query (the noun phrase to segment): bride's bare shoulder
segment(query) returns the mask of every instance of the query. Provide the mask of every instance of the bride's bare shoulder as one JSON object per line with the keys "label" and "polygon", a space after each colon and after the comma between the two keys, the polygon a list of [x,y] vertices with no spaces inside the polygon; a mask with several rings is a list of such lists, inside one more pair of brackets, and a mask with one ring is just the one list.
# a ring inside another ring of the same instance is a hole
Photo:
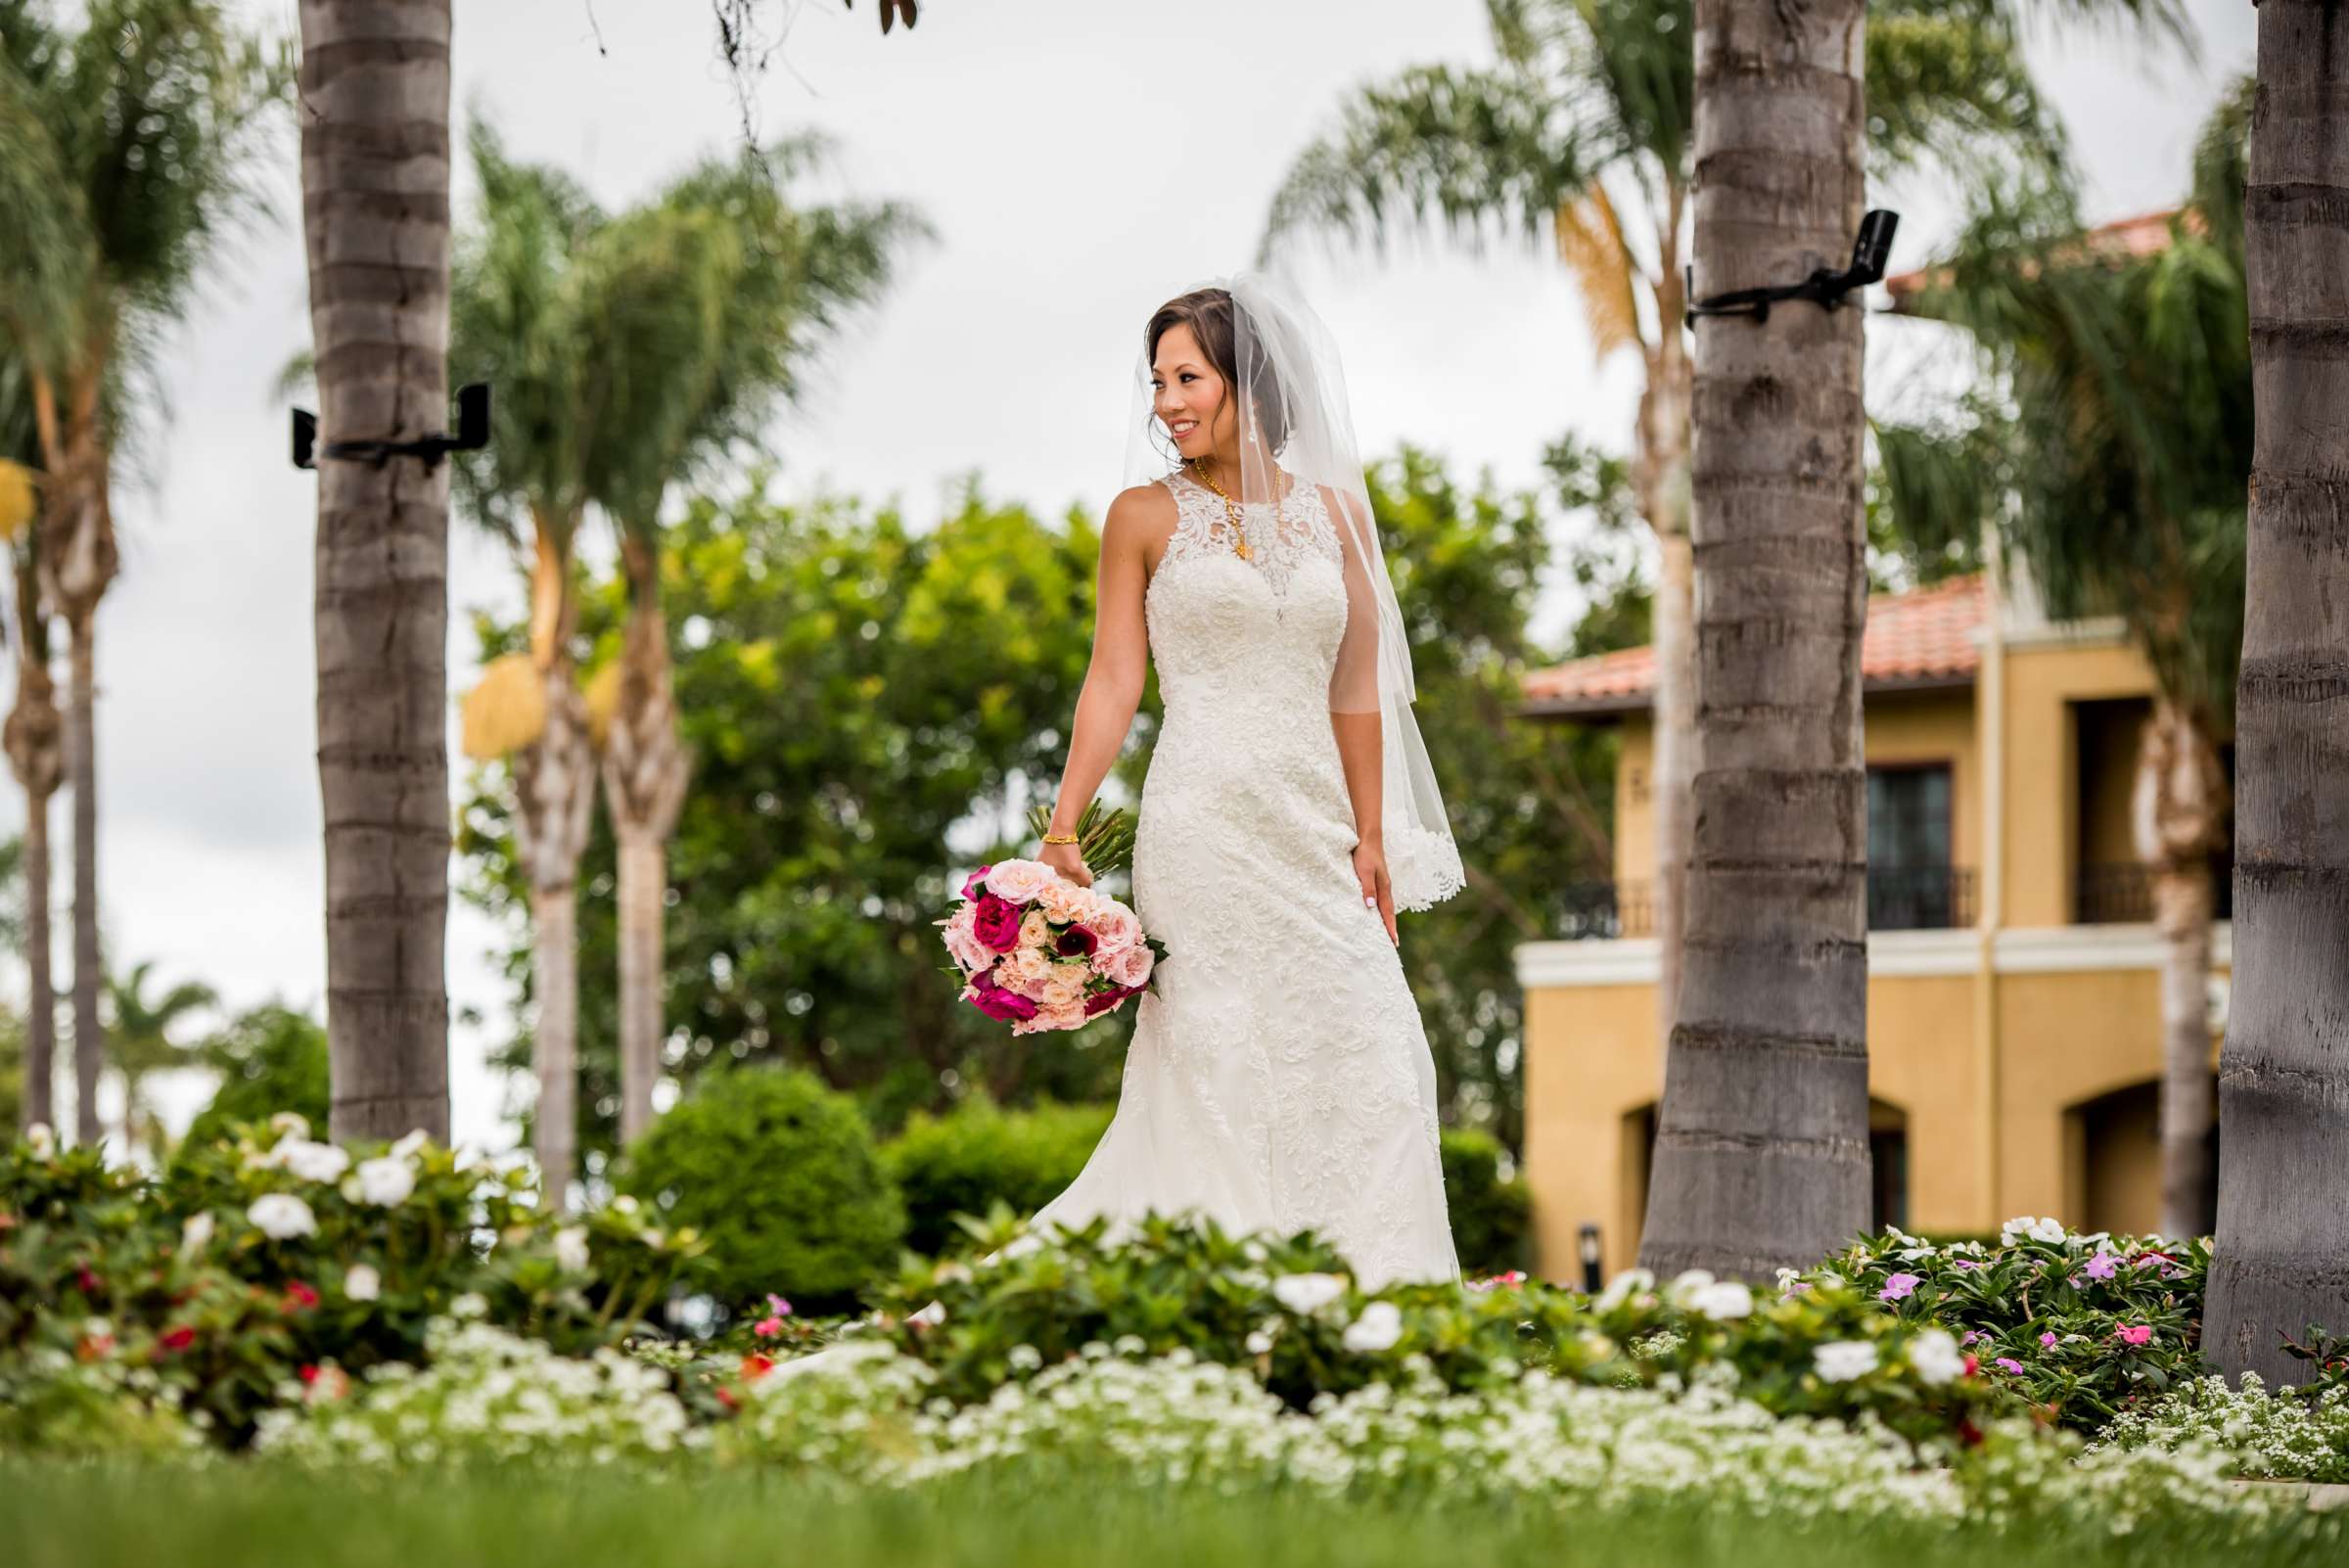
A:
{"label": "bride's bare shoulder", "polygon": [[1153,481],[1122,490],[1111,502],[1104,519],[1103,543],[1104,550],[1129,550],[1138,553],[1146,563],[1154,566],[1177,526],[1177,505],[1168,485]]}

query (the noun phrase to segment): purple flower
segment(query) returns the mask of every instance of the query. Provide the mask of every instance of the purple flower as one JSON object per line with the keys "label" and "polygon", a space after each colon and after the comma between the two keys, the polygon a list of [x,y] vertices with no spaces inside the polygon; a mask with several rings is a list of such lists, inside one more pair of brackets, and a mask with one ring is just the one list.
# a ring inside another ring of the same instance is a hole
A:
{"label": "purple flower", "polygon": [[1972,1269],[1985,1267],[1978,1261],[1959,1258],[1952,1260],[1953,1267],[1959,1269]]}
{"label": "purple flower", "polygon": [[2038,1338],[2041,1345],[2047,1349],[2051,1349],[2057,1344],[2057,1336],[2051,1331],[2046,1331]]}
{"label": "purple flower", "polygon": [[1062,956],[1091,955],[1098,946],[1098,937],[1084,925],[1072,925],[1059,936],[1054,949]]}
{"label": "purple flower", "polygon": [[1896,1272],[1889,1277],[1883,1289],[1878,1292],[1880,1300],[1891,1302],[1910,1297],[1917,1284],[1921,1282],[1921,1276],[1907,1272]]}
{"label": "purple flower", "polygon": [[987,946],[997,951],[1008,951],[1017,945],[1022,914],[1021,907],[991,893],[988,893],[980,900],[974,922],[974,935]]}
{"label": "purple flower", "polygon": [[2005,1371],[2014,1374],[2022,1374],[2025,1370],[2023,1364],[2011,1358],[2000,1357],[1995,1360],[1994,1364]]}
{"label": "purple flower", "polygon": [[2114,1277],[2118,1270],[2118,1260],[2113,1254],[2100,1253],[2089,1259],[2083,1270],[2088,1277],[2098,1280],[2108,1280]]}
{"label": "purple flower", "polygon": [[1977,1331],[1969,1330],[1959,1340],[1960,1347],[1969,1346],[1986,1337]]}
{"label": "purple flower", "polygon": [[986,876],[991,869],[991,864],[979,866],[966,880],[961,892],[961,897],[966,899],[972,899],[978,898]]}

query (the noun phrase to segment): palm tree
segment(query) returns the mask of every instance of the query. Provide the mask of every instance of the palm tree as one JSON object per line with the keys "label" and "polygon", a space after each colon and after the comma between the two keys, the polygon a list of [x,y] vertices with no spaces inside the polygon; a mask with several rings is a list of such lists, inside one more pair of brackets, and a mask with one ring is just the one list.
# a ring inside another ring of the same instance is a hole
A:
{"label": "palm tree", "polygon": [[[1405,225],[1436,226],[1474,246],[1492,224],[1547,235],[1579,285],[1596,355],[1635,350],[1644,364],[1632,469],[1640,511],[1657,536],[1653,789],[1656,840],[1655,925],[1660,942],[1659,1038],[1676,1021],[1694,759],[1689,525],[1692,377],[1681,322],[1692,166],[1693,0],[1486,0],[1497,65],[1486,70],[1425,66],[1361,90],[1343,110],[1338,130],[1300,155],[1273,200],[1259,261],[1295,231],[1314,230],[1380,245]],[[1880,174],[1936,161],[1970,178],[1990,166],[2044,165],[2061,149],[2060,129],[2043,111],[2020,53],[2019,21],[2034,9],[2179,27],[2177,0],[1879,0],[1867,8],[1868,157]],[[1732,268],[1721,288],[1745,286]]]}
{"label": "palm tree", "polygon": [[154,963],[141,961],[125,976],[110,977],[105,990],[112,1017],[115,1064],[123,1081],[124,1096],[121,1130],[124,1150],[144,1144],[159,1165],[164,1152],[161,1130],[143,1102],[141,1086],[147,1073],[188,1063],[193,1055],[169,1039],[170,1031],[187,1014],[216,1005],[218,998],[208,986],[193,982],[183,983],[153,999],[147,993]]}
{"label": "palm tree", "polygon": [[2255,1369],[2271,1384],[2307,1381],[2310,1367],[2285,1356],[2280,1339],[2319,1323],[2339,1335],[2349,1325],[2349,1234],[2338,1196],[2349,1184],[2349,528],[2344,527],[2340,476],[2349,470],[2349,436],[2332,412],[2341,406],[2338,322],[2346,312],[2338,257],[2349,252],[2341,170],[2349,167],[2349,120],[2342,94],[2349,81],[2349,38],[2336,6],[2312,0],[2267,0],[2260,13],[2257,66],[2259,123],[2250,151],[2245,233],[2253,394],[2259,411],[2249,485],[2247,604],[2237,702],[2238,781],[2234,992],[2218,1084],[2222,1124],[2217,1235],[2203,1318],[2202,1351],[2228,1377]]}
{"label": "palm tree", "polygon": [[888,283],[898,244],[930,232],[910,211],[892,205],[793,209],[784,199],[783,183],[829,151],[820,137],[805,136],[766,151],[696,168],[645,209],[617,219],[602,238],[595,286],[615,401],[612,425],[631,435],[590,453],[589,493],[616,527],[628,602],[619,656],[588,685],[589,713],[619,853],[621,1134],[624,1142],[649,1125],[660,1061],[668,850],[691,771],[671,688],[668,624],[662,608],[663,504],[671,482],[758,443],[778,400],[800,393],[802,364],[845,312],[875,296]]}
{"label": "palm tree", "polygon": [[[1693,1268],[1750,1277],[1824,1255],[1865,1224],[1867,1213],[1864,773],[1858,676],[1865,602],[1860,313],[1800,304],[1753,318],[1703,318],[1696,333],[1691,532],[1701,619],[1695,626],[1699,750],[1680,1008],[1671,1036],[1640,1261],[1658,1272]],[[1707,291],[1800,279],[1847,251],[1864,208],[1862,76],[1850,40],[1863,25],[1863,0],[1827,0],[1797,11],[1703,0],[1697,6],[1695,158],[1695,264]]]}
{"label": "palm tree", "polygon": [[2207,1004],[2213,902],[2212,854],[2226,844],[2229,802],[2217,745],[2230,726],[2242,633],[2245,484],[2252,464],[2252,391],[2241,216],[2251,99],[2246,82],[2225,101],[2199,142],[2192,199],[2171,221],[2163,250],[2139,258],[2081,229],[2068,198],[2025,193],[1988,200],[1946,264],[1934,268],[1907,309],[1967,329],[2000,397],[1977,395],[1936,429],[1886,427],[1881,448],[1903,523],[1940,533],[1996,520],[2058,617],[2109,614],[2122,618],[2154,669],[2156,694],[2137,763],[2137,847],[2150,869],[2156,928],[2163,944],[2162,1228],[2176,1236],[2208,1231],[2212,1100]]}
{"label": "palm tree", "polygon": [[[320,461],[314,602],[319,776],[324,813],[332,1136],[346,1138],[396,1137],[415,1128],[445,1141],[448,1124],[445,944],[449,825],[445,669],[448,480],[445,469],[399,457],[385,462]],[[362,0],[301,0],[301,168],[321,440],[408,440],[445,430],[447,404],[449,0],[385,6]]]}
{"label": "palm tree", "polygon": [[0,541],[5,541],[10,561],[18,676],[15,703],[0,732],[12,771],[25,794],[25,826],[20,849],[24,906],[22,926],[28,973],[28,1006],[23,1066],[25,1085],[20,1112],[24,1125],[53,1125],[56,1011],[50,917],[49,802],[64,778],[63,730],[50,670],[49,618],[39,596],[37,572],[38,450],[24,376],[12,360],[0,372],[0,451],[12,454],[0,458]]}
{"label": "palm tree", "polygon": [[96,612],[117,567],[110,489],[122,392],[157,328],[186,310],[197,276],[230,222],[258,205],[253,176],[269,111],[290,79],[283,53],[236,27],[221,0],[90,0],[72,29],[37,0],[0,0],[0,163],[12,164],[4,271],[12,285],[0,307],[12,347],[26,369],[45,484],[37,555],[42,598],[68,628],[70,676],[66,745],[74,796],[74,976],[72,1000],[78,1136],[96,1139],[95,1088],[105,1046],[100,1007],[94,695]]}

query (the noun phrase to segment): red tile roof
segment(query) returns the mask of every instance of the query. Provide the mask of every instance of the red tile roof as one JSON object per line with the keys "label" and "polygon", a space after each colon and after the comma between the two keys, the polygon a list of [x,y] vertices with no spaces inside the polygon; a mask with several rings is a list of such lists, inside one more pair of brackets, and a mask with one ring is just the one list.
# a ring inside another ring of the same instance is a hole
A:
{"label": "red tile roof", "polygon": [[[1863,646],[1863,678],[1871,689],[1971,683],[1981,653],[1974,636],[1988,616],[1984,580],[1978,574],[1905,594],[1876,596],[1870,600]],[[1648,706],[1654,678],[1653,649],[1643,647],[1586,658],[1534,672],[1525,678],[1526,712],[1533,714],[1616,714],[1640,711]]]}
{"label": "red tile roof", "polygon": [[[2099,256],[2141,257],[2161,253],[2169,247],[2171,220],[2182,213],[2188,227],[2198,232],[2204,224],[2196,210],[2171,208],[2114,220],[2088,230],[2083,237],[2085,253]],[[1887,277],[1883,282],[1895,313],[1916,314],[1920,296],[1932,285],[1947,281],[1944,267],[1935,264]]]}

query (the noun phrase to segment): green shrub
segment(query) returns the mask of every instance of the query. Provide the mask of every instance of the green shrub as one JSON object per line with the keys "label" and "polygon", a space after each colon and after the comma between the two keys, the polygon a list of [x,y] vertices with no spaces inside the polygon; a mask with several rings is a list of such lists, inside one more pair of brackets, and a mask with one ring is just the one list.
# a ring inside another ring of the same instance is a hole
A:
{"label": "green shrub", "polygon": [[297,1113],[312,1127],[325,1128],[329,1115],[329,1068],[326,1029],[306,1014],[273,1003],[241,1014],[219,1037],[202,1046],[203,1061],[222,1075],[211,1100],[195,1118],[181,1143],[182,1150],[203,1149],[231,1134],[237,1123],[263,1123],[279,1112]]}
{"label": "green shrub", "polygon": [[698,1282],[732,1308],[771,1293],[783,1294],[803,1312],[837,1311],[852,1305],[861,1289],[893,1267],[906,1225],[902,1202],[856,1105],[803,1071],[760,1067],[726,1069],[706,1075],[689,1094],[624,1152],[617,1182],[622,1189],[655,1206],[667,1224],[695,1226],[709,1244],[697,1267]]}
{"label": "green shrub", "polygon": [[984,1217],[998,1200],[1020,1217],[1031,1214],[1061,1192],[1079,1174],[1112,1119],[1111,1107],[1040,1104],[1033,1109],[1006,1111],[981,1093],[964,1100],[944,1117],[919,1112],[882,1152],[904,1199],[907,1216],[906,1246],[927,1255],[959,1250],[967,1238],[951,1219],[957,1213]]}
{"label": "green shrub", "polygon": [[1503,1148],[1497,1139],[1481,1131],[1448,1129],[1441,1132],[1441,1157],[1451,1229],[1464,1277],[1472,1278],[1525,1268],[1530,1216],[1530,1194],[1522,1178],[1503,1179],[1498,1170]]}

